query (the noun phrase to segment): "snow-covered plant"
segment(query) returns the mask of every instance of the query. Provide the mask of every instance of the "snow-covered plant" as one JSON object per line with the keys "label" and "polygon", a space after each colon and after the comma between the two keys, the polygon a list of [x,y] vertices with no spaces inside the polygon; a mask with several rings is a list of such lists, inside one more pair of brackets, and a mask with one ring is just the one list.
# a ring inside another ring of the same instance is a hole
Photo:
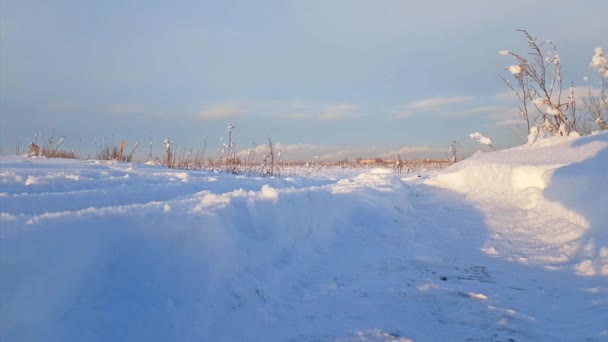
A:
{"label": "snow-covered plant", "polygon": [[518,63],[505,67],[515,82],[511,81],[504,77],[500,77],[514,93],[520,102],[518,110],[527,123],[528,134],[532,133],[531,126],[537,126],[536,132],[543,135],[567,135],[576,128],[576,103],[574,95],[574,88],[570,88],[567,100],[562,99],[562,89],[563,81],[560,55],[556,46],[551,41],[539,42],[525,30],[517,30],[526,37],[528,44],[528,53],[530,57],[507,50],[500,51],[499,55],[510,56]]}
{"label": "snow-covered plant", "polygon": [[173,160],[172,145],[172,141],[170,138],[166,138],[165,140],[164,138],[166,156],[165,157],[165,165],[169,168],[173,168]]}
{"label": "snow-covered plant", "polygon": [[472,139],[477,141],[481,144],[486,145],[490,147],[494,150],[495,150],[495,148],[492,144],[492,143],[491,139],[485,136],[479,132],[475,132],[468,135]]}
{"label": "snow-covered plant", "polygon": [[393,168],[394,170],[397,174],[401,174],[403,169],[403,163],[401,159],[399,154],[397,154],[396,160],[395,160]]}
{"label": "snow-covered plant", "polygon": [[589,66],[590,67],[594,69],[601,75],[608,78],[608,59],[604,54],[603,50],[601,47],[597,47],[593,56]]}
{"label": "snow-covered plant", "polygon": [[124,161],[129,162],[131,162],[133,158],[134,154],[139,146],[139,142],[136,142],[133,146],[130,152],[124,159]]}
{"label": "snow-covered plant", "polygon": [[235,143],[233,140],[233,132],[236,127],[234,124],[230,123],[227,126],[228,138],[228,142],[223,144],[223,150],[226,155],[226,164],[225,171],[233,174],[237,172],[237,167],[239,162],[236,156],[236,152]]}
{"label": "snow-covered plant", "polygon": [[57,144],[56,148],[58,148],[62,145],[65,140],[65,136],[62,136]]}
{"label": "snow-covered plant", "polygon": [[149,148],[148,161],[152,161],[153,160],[152,151],[153,145],[153,141],[151,137],[149,143]]}
{"label": "snow-covered plant", "polygon": [[319,158],[318,156],[314,156],[314,158],[306,162],[305,167],[306,165],[306,171],[304,177],[308,179],[317,166]]}
{"label": "snow-covered plant", "polygon": [[593,129],[589,129],[589,131],[596,130],[594,129],[604,130],[608,129],[608,78],[604,77],[601,82],[601,88],[598,93],[594,93],[591,89],[588,90],[588,94],[582,98],[583,105],[582,107],[583,111],[589,115],[589,118],[592,123]]}
{"label": "snow-covered plant", "polygon": [[457,161],[457,151],[458,143],[457,141],[453,141],[448,148],[448,150],[451,156],[450,161],[453,163]]}
{"label": "snow-covered plant", "polygon": [[[591,89],[588,90],[588,94],[582,99],[583,104],[582,108],[589,116],[590,121],[592,122],[590,131],[597,129],[604,130],[608,129],[608,59],[604,54],[603,49],[598,47],[595,52],[589,65],[589,67],[597,71],[602,79],[601,80],[601,88],[599,92],[595,92]],[[588,76],[585,80],[589,80]]]}
{"label": "snow-covered plant", "polygon": [[[30,143],[27,155],[32,157],[37,156],[45,157],[50,158],[64,158],[75,159],[78,157],[74,149],[70,150],[66,150],[60,149],[67,137],[63,136],[55,144],[54,139],[55,132],[54,129],[48,141],[48,143],[40,147],[37,143],[39,136],[38,132],[35,133],[33,141]],[[20,138],[17,138],[17,151],[20,152]]]}
{"label": "snow-covered plant", "polygon": [[267,153],[264,156],[262,163],[262,167],[261,176],[269,176],[271,177],[275,175],[275,166],[276,148],[272,141],[270,137],[268,137]]}

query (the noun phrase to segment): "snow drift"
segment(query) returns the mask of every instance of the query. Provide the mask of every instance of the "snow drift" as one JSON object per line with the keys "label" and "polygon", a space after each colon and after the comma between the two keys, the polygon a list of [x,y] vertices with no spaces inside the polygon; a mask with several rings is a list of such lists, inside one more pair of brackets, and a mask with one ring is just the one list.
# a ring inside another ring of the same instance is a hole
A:
{"label": "snow drift", "polygon": [[[577,272],[588,275],[608,275],[608,212],[605,207],[608,202],[608,132],[585,137],[553,138],[514,148],[490,153],[478,153],[467,159],[453,165],[425,183],[465,193],[477,203],[492,202],[516,207],[527,212],[526,216],[541,215],[557,218],[562,222],[529,221],[523,223],[528,225],[520,228],[534,233],[527,237],[542,243],[551,243],[556,246],[563,245],[556,258],[565,261],[574,262]],[[485,210],[489,216],[496,214],[489,212],[487,205]],[[569,223],[566,229],[563,220]]]}
{"label": "snow drift", "polygon": [[286,272],[296,263],[300,268],[315,261],[317,256],[326,250],[341,222],[349,220],[356,208],[396,203],[405,198],[404,184],[389,171],[377,170],[337,182],[333,180],[248,178],[202,172],[177,172],[154,166],[73,161],[13,159],[3,160],[6,171],[0,172],[0,276],[1,310],[0,340],[13,341],[119,340],[178,341],[211,339],[232,323],[222,320],[239,308],[245,317],[260,315],[254,302],[268,300],[268,288],[274,276]]}
{"label": "snow drift", "polygon": [[[470,193],[477,206],[463,200],[458,193],[421,184],[427,173],[410,175],[400,178],[388,170],[327,170],[317,178],[252,178],[207,172],[175,170],[149,165],[8,157],[0,157],[0,341],[399,341],[484,340],[603,341],[608,335],[607,277],[581,277],[569,269],[555,270],[548,267],[575,266],[581,274],[601,274],[601,262],[591,256],[601,254],[604,219],[596,207],[586,206],[591,186],[581,186],[567,198],[560,197],[569,183],[601,182],[605,137],[597,136],[534,149],[557,149],[550,163],[531,163],[523,152],[503,153],[524,168],[537,169],[530,180],[522,178],[523,171],[516,172],[517,185],[492,184],[491,168],[470,179],[457,174],[465,162],[436,178]],[[513,207],[513,194],[535,193],[537,201],[557,203],[577,215],[571,218],[585,227],[527,204]],[[477,169],[486,165],[478,159],[498,154],[477,155]],[[494,167],[504,167],[503,157],[493,160]],[[565,149],[574,149],[569,158],[564,157]],[[546,165],[559,165],[550,171]]]}

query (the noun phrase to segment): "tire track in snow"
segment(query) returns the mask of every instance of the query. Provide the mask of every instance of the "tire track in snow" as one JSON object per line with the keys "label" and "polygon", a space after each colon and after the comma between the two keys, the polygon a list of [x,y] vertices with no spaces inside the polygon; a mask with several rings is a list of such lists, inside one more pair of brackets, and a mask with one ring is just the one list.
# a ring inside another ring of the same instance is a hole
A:
{"label": "tire track in snow", "polygon": [[[169,201],[190,197],[202,191],[208,191],[219,195],[234,191],[236,186],[245,191],[256,191],[261,189],[264,184],[269,183],[278,188],[290,187],[299,188],[314,185],[323,185],[332,184],[332,180],[311,180],[247,178],[229,175],[220,175],[202,171],[172,171],[159,167],[138,167],[128,164],[94,164],[83,162],[71,162],[77,165],[81,165],[85,170],[58,171],[54,168],[31,169],[27,172],[18,174],[14,171],[5,171],[0,174],[0,212],[12,215],[40,215],[95,208],[114,207]],[[18,167],[22,164],[10,165],[6,167]]]}

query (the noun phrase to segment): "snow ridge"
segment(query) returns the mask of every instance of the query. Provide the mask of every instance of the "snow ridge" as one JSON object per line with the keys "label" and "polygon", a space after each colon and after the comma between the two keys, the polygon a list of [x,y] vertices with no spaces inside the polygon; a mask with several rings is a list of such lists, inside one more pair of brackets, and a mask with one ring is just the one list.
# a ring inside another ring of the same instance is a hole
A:
{"label": "snow ridge", "polygon": [[[488,221],[506,211],[505,207],[511,206],[521,209],[521,221],[527,224],[516,233],[535,241],[541,241],[552,246],[553,251],[545,254],[536,250],[520,251],[527,256],[521,258],[525,263],[532,259],[541,262],[551,260],[558,264],[571,264],[579,274],[608,276],[608,214],[605,209],[608,192],[601,186],[608,183],[608,132],[581,138],[554,138],[515,148],[491,153],[481,153],[454,165],[426,183],[430,185],[442,187],[465,193],[476,203],[494,203],[493,207],[485,205],[481,210],[487,212]],[[494,247],[488,245],[487,250],[491,253],[497,253]],[[535,221],[527,218],[532,216],[544,218]],[[498,231],[505,233],[503,227],[494,227]],[[548,223],[545,218],[553,218],[554,223]]]}

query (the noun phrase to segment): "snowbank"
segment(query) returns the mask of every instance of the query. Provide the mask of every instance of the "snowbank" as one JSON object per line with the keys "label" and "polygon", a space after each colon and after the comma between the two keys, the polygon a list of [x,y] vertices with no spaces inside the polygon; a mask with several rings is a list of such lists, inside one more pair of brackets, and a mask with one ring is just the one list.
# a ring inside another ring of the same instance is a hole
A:
{"label": "snowbank", "polygon": [[0,172],[0,251],[1,297],[0,341],[129,340],[165,341],[176,340],[205,340],[219,334],[215,329],[231,324],[222,320],[238,309],[251,316],[260,315],[255,309],[270,296],[267,292],[274,276],[314,262],[319,254],[324,252],[342,223],[349,220],[356,209],[390,204],[390,209],[399,198],[405,200],[402,182],[388,171],[376,171],[338,182],[312,179],[277,179],[247,178],[198,172],[176,172],[153,166],[52,160],[4,159],[2,163],[4,171]]}
{"label": "snowbank", "polygon": [[[568,270],[557,272],[510,260],[534,259],[533,251],[539,251],[537,260],[559,260],[562,253],[577,261],[581,273],[601,272],[596,259],[587,256],[576,259],[562,244],[567,239],[581,242],[586,235],[597,244],[573,248],[583,255],[598,253],[602,243],[588,232],[604,219],[592,216],[597,207],[584,207],[579,214],[589,222],[585,229],[565,219],[556,220],[545,210],[499,208],[489,200],[476,207],[453,192],[420,184],[424,176],[400,179],[388,170],[326,175],[319,179],[253,178],[214,173],[170,170],[152,165],[0,157],[0,341],[397,341],[486,340],[488,336],[500,341],[606,340],[608,315],[606,298],[608,277],[581,277]],[[596,169],[604,166],[598,153],[581,162],[555,168],[541,193],[543,200],[554,200],[554,185],[591,179],[589,174],[604,177]],[[575,211],[576,205],[559,198],[561,204]],[[585,147],[598,142],[582,140]],[[575,199],[589,196],[581,192]]]}
{"label": "snowbank", "polygon": [[[576,268],[579,273],[590,275],[599,274],[608,276],[608,212],[605,207],[608,202],[608,132],[580,138],[556,138],[544,140],[532,144],[490,153],[478,153],[470,158],[455,164],[433,178],[426,181],[427,184],[445,188],[468,194],[470,198],[479,202],[492,201],[504,203],[532,213],[547,215],[571,222],[571,231],[559,233],[565,237],[561,240],[552,239],[554,243],[565,243],[571,240],[577,240],[578,247],[575,252],[568,252],[568,260],[577,262]],[[529,227],[538,229],[537,239],[550,240],[554,230],[548,227]]]}

